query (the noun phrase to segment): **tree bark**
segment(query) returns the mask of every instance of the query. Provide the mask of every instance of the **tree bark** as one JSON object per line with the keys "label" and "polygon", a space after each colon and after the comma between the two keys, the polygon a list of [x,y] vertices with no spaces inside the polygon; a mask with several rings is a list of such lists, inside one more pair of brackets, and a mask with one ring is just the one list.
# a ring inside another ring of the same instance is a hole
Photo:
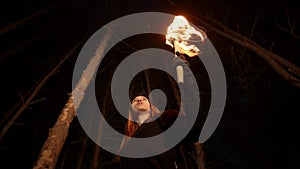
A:
{"label": "tree bark", "polygon": [[[43,146],[41,150],[37,161],[33,168],[34,169],[55,169],[56,163],[59,156],[61,150],[65,142],[68,135],[69,126],[73,120],[76,115],[75,111],[78,107],[83,99],[84,99],[85,91],[92,79],[94,74],[95,74],[99,64],[105,48],[106,48],[108,41],[112,34],[112,30],[108,30],[107,34],[102,40],[100,44],[98,49],[95,54],[91,59],[86,68],[83,72],[78,82],[74,88],[71,95],[68,100],[60,114],[54,126],[50,131],[48,137]],[[75,96],[77,98],[74,100]]]}
{"label": "tree bark", "polygon": [[71,123],[76,115],[75,113],[73,101],[74,97],[72,95],[68,100],[60,114],[53,128],[49,132],[47,141],[44,144],[40,153],[38,162],[35,164],[34,169],[55,169],[56,163],[68,134],[69,127]]}

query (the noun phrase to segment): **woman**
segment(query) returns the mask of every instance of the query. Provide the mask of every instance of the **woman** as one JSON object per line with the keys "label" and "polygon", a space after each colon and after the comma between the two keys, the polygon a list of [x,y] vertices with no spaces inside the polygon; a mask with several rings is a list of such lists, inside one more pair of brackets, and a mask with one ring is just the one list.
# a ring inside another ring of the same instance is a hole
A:
{"label": "woman", "polygon": [[[145,138],[157,135],[163,132],[173,123],[177,116],[178,112],[174,110],[163,111],[165,112],[161,113],[155,105],[151,104],[146,93],[143,92],[138,94],[131,96],[131,104],[130,109],[128,115],[128,119],[127,123],[125,127],[125,135],[132,137],[141,138]],[[141,169],[177,169],[176,154],[177,148],[173,148],[163,153],[155,156],[144,158],[130,158],[117,156],[113,161],[115,163],[106,163],[101,167],[104,168]],[[119,151],[136,151],[139,147],[130,143],[130,138],[124,137],[129,139],[124,139],[120,147]],[[145,149],[150,149],[157,145],[147,145]]]}

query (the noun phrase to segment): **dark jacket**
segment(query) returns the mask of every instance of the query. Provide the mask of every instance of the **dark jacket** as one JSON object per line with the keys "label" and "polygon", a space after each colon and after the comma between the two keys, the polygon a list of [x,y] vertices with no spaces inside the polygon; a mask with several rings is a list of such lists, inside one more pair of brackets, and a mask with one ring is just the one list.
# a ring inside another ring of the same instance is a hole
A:
{"label": "dark jacket", "polygon": [[[107,168],[114,169],[176,169],[177,167],[176,161],[177,155],[176,156],[177,146],[161,154],[149,157],[143,158],[137,158],[119,157],[117,161],[108,163],[104,163],[101,169],[109,169]],[[141,125],[135,132],[132,137],[139,138],[146,138],[150,137],[155,136],[164,132],[167,128],[171,126],[174,121],[175,121],[179,111],[171,110],[167,110],[161,114],[158,118],[152,121],[148,120]],[[150,152],[156,148],[160,148],[167,144],[163,138],[155,143],[151,143],[151,145],[142,145],[146,150]],[[138,147],[132,143],[130,138],[125,144],[121,151],[125,152],[134,151],[138,151],[140,147]]]}
{"label": "dark jacket", "polygon": [[[169,150],[161,154],[150,157],[144,158],[132,158],[116,156],[117,161],[104,163],[101,169],[194,169],[198,168],[194,156],[190,158],[186,158],[196,153],[194,148],[189,139],[185,139]],[[155,120],[147,123],[143,123],[136,131],[132,137],[141,138],[145,138],[154,136],[159,134],[163,132],[171,126],[176,119],[179,114],[177,110],[166,110]],[[160,148],[164,146],[164,144],[168,144],[162,139],[153,144],[149,145],[142,145],[147,151],[151,151],[155,148]],[[125,144],[121,151],[138,151],[140,147],[138,147],[132,143],[129,139]],[[191,135],[187,137],[195,137]]]}
{"label": "dark jacket", "polygon": [[[176,167],[176,151],[175,149],[171,149],[161,154],[154,156],[146,158],[132,158],[122,157],[120,161],[121,167],[121,168],[128,169],[175,169]],[[132,137],[141,138],[146,138],[157,135],[163,132],[165,128],[162,125],[161,119],[157,119],[157,120],[147,123],[143,123],[137,130]],[[141,146],[146,149],[147,152],[151,152],[153,149],[158,148],[164,147],[165,143],[166,144],[165,140],[158,140],[156,143],[149,145],[146,144]],[[128,140],[128,141],[123,148],[122,151],[126,152],[131,151],[137,151],[142,147],[138,147],[130,142],[132,140]]]}

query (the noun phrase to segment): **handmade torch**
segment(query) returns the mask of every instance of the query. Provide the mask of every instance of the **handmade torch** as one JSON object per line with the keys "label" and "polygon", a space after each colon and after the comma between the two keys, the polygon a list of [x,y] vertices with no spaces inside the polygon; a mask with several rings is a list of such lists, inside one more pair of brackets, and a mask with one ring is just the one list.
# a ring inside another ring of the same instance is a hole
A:
{"label": "handmade torch", "polygon": [[[172,46],[170,47],[174,48],[175,58],[180,57],[180,58],[184,58],[184,54],[190,57],[198,56],[201,52],[196,46],[188,43],[193,34],[200,38],[200,41],[204,41],[207,36],[206,35],[204,31],[200,30],[199,31],[190,25],[186,18],[182,16],[175,16],[174,20],[173,21],[168,27],[166,37],[166,44]],[[176,65],[177,78],[177,82],[180,83],[184,83],[184,70],[182,65]]]}

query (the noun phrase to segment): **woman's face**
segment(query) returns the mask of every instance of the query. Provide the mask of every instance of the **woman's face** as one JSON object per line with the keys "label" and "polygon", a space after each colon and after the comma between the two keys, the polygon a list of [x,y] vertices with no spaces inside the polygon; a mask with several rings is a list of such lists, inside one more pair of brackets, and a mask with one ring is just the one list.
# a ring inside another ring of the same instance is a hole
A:
{"label": "woman's face", "polygon": [[134,98],[131,104],[131,108],[135,111],[141,112],[150,111],[150,103],[146,97],[142,96],[138,96]]}

